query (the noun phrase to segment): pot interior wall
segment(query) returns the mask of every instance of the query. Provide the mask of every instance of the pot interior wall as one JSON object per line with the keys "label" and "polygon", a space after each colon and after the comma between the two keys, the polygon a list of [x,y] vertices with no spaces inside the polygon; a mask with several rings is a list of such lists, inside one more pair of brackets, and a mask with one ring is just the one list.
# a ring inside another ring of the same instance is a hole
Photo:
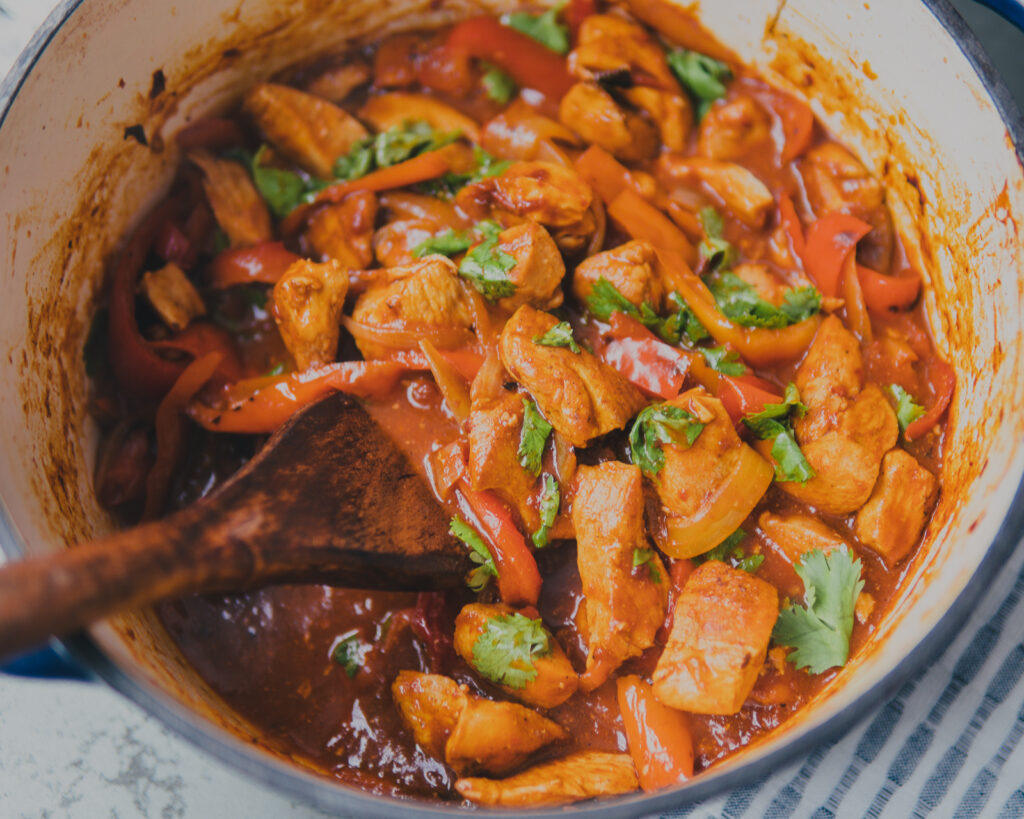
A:
{"label": "pot interior wall", "polygon": [[[86,416],[87,388],[80,352],[108,263],[121,237],[165,188],[177,160],[172,136],[187,120],[230,105],[242,88],[283,68],[296,55],[323,53],[387,28],[414,28],[513,4],[505,2],[398,0],[290,4],[212,0],[181,13],[173,4],[144,0],[85,0],[60,29],[20,89],[0,130],[0,167],[7,204],[4,228],[8,303],[0,333],[0,376],[11,388],[0,394],[0,419],[7,435],[0,459],[0,489],[13,543],[35,555],[108,531],[110,524],[90,489],[96,434]],[[991,99],[948,34],[922,5],[911,0],[831,9],[810,0],[705,3],[701,16],[720,38],[779,82],[807,96],[824,119],[886,182],[897,224],[928,264],[931,286],[927,303],[939,343],[959,376],[940,505],[920,559],[910,566],[901,596],[869,646],[843,674],[849,684],[834,687],[790,724],[788,738],[817,726],[882,678],[934,623],[967,582],[1005,515],[1022,474],[1024,384],[1020,326],[1022,311],[1020,219],[1024,214],[1024,179],[1009,137]],[[212,721],[253,741],[253,735],[199,681],[150,614],[115,618],[93,630],[94,638],[126,676],[163,701],[186,705],[185,721]],[[141,124],[147,146],[125,132]],[[906,31],[914,31],[912,63],[907,58]],[[163,74],[166,90],[156,94],[155,72]],[[746,753],[748,758],[769,752],[769,743]]]}

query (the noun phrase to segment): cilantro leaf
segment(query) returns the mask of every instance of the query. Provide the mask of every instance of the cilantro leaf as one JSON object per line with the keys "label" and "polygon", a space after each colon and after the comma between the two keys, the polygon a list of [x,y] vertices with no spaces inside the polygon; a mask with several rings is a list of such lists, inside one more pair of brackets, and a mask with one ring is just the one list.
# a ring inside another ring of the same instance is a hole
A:
{"label": "cilantro leaf", "polygon": [[694,558],[695,562],[700,563],[711,560],[716,560],[721,562],[725,562],[732,556],[738,553],[742,555],[741,545],[746,537],[746,532],[741,528],[739,528],[718,545],[705,553]]}
{"label": "cilantro leaf", "polygon": [[634,548],[633,555],[632,564],[634,568],[647,566],[650,579],[655,583],[661,583],[661,576],[656,567],[652,561],[655,553],[652,549],[648,549]]}
{"label": "cilantro leaf", "polygon": [[780,482],[794,481],[805,483],[817,474],[807,461],[794,436],[791,419],[794,413],[800,416],[806,414],[807,409],[800,399],[799,392],[794,384],[790,383],[786,387],[783,404],[766,404],[761,412],[748,415],[742,419],[744,423],[760,440],[773,440],[771,454],[776,462],[775,477]]}
{"label": "cilantro leaf", "polygon": [[714,101],[726,95],[726,83],[732,79],[732,72],[728,65],[709,56],[685,49],[677,49],[666,55],[669,66],[681,84],[696,104],[696,114],[698,121],[702,119],[707,110]]}
{"label": "cilantro leaf", "polygon": [[[283,169],[262,165],[262,159],[268,147],[263,144],[249,160],[249,166],[255,186],[274,215],[279,218],[283,218],[310,195],[317,192],[329,183]],[[243,151],[232,152],[231,157],[236,159],[246,154]]]}
{"label": "cilantro leaf", "polygon": [[516,84],[512,78],[495,66],[485,63],[486,69],[481,81],[487,96],[492,100],[501,104],[507,104],[512,98],[516,90]]}
{"label": "cilantro leaf", "polygon": [[377,167],[384,168],[397,164],[421,153],[438,149],[458,139],[461,133],[457,132],[444,133],[435,131],[429,123],[420,120],[404,122],[376,135],[374,139],[374,147],[373,154]]}
{"label": "cilantro leaf", "polygon": [[472,661],[476,670],[493,682],[516,689],[521,689],[538,676],[534,660],[547,655],[551,652],[549,635],[540,619],[531,619],[519,613],[489,618],[484,630],[472,645]]}
{"label": "cilantro leaf", "polygon": [[589,311],[597,318],[603,321],[608,321],[613,313],[620,312],[639,320],[640,313],[637,307],[631,302],[609,281],[601,275],[594,284],[586,299]]}
{"label": "cilantro leaf", "polygon": [[475,592],[480,592],[485,588],[491,577],[498,577],[498,572],[490,550],[473,528],[457,515],[450,520],[450,533],[461,540],[470,550],[470,560],[479,565],[472,570],[467,579],[468,586]]}
{"label": "cilantro leaf", "polygon": [[519,462],[528,472],[536,476],[540,473],[543,453],[548,438],[553,428],[542,415],[534,402],[523,396],[524,415],[518,451]]}
{"label": "cilantro leaf", "polygon": [[354,631],[342,636],[335,645],[331,655],[333,660],[342,666],[347,676],[351,679],[357,675],[362,665],[365,653],[365,647],[357,633]]}
{"label": "cilantro leaf", "polygon": [[758,570],[765,560],[764,555],[760,554],[754,554],[745,556],[737,561],[734,567],[752,574]]}
{"label": "cilantro leaf", "polygon": [[832,550],[827,556],[819,549],[804,553],[794,568],[805,584],[804,606],[789,606],[781,611],[772,636],[776,643],[794,648],[787,657],[799,668],[807,668],[812,673],[821,673],[833,667],[845,665],[848,658],[856,601],[864,585],[861,560],[853,558],[846,546]]}
{"label": "cilantro leaf", "polygon": [[533,342],[541,346],[558,347],[568,347],[573,354],[580,354],[580,348],[573,336],[572,326],[566,321],[561,321],[553,327],[542,336],[534,337]]}
{"label": "cilantro leaf", "polygon": [[518,263],[515,257],[502,250],[498,245],[501,228],[497,223],[486,221],[477,224],[476,230],[484,234],[486,238],[468,252],[459,266],[459,274],[470,281],[477,290],[490,302],[512,295],[515,291],[515,286],[506,274]]}
{"label": "cilantro leaf", "polygon": [[670,343],[679,343],[684,337],[693,345],[710,338],[710,334],[683,299],[678,292],[672,292],[667,299],[676,306],[677,312],[666,318],[658,332],[661,337]]}
{"label": "cilantro leaf", "polygon": [[539,506],[540,520],[540,528],[532,534],[531,539],[536,548],[543,548],[549,543],[548,535],[560,508],[561,500],[559,484],[552,474],[545,473],[542,478],[542,487]]}
{"label": "cilantro leaf", "polygon": [[469,232],[449,229],[443,233],[428,238],[413,248],[412,253],[414,257],[421,258],[426,255],[439,254],[451,257],[469,249],[473,242],[473,237]]}
{"label": "cilantro leaf", "polygon": [[821,301],[821,294],[811,286],[786,290],[782,307],[777,307],[759,296],[755,288],[732,272],[721,272],[709,277],[707,284],[721,312],[729,319],[742,326],[778,329],[803,320],[818,312]]}
{"label": "cilantro leaf", "polygon": [[896,413],[901,432],[905,432],[908,426],[926,414],[924,407],[916,403],[911,395],[904,388],[897,384],[892,384],[888,386],[888,391],[896,403]]}
{"label": "cilantro leaf", "polygon": [[516,12],[502,16],[502,23],[525,34],[556,53],[564,55],[569,52],[569,41],[568,28],[558,21],[558,15],[561,9],[561,5],[550,9],[542,14],[535,15],[524,12]]}
{"label": "cilantro leaf", "polygon": [[669,443],[679,445],[692,446],[701,433],[704,427],[692,414],[678,407],[667,404],[655,404],[647,407],[639,413],[630,432],[630,462],[639,465],[643,472],[649,475],[657,475],[665,465],[665,456],[661,446]]}
{"label": "cilantro leaf", "polygon": [[350,181],[363,177],[372,170],[374,163],[374,137],[366,137],[354,143],[347,153],[336,160],[333,171],[336,178],[345,181]]}
{"label": "cilantro leaf", "polygon": [[734,261],[735,255],[732,245],[724,239],[724,223],[720,214],[713,207],[707,206],[700,209],[698,217],[704,232],[705,236],[698,249],[700,256],[708,270],[714,270],[728,268]]}
{"label": "cilantro leaf", "polygon": [[714,347],[712,348],[699,348],[709,367],[716,371],[729,376],[740,376],[747,373],[747,368],[740,360],[737,352],[723,347]]}

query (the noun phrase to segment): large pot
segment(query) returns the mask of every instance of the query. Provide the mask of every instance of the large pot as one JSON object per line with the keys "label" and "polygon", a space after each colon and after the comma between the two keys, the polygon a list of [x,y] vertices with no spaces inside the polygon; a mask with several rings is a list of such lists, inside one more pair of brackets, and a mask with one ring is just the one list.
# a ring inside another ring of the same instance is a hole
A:
{"label": "large pot", "polygon": [[[1015,145],[1024,145],[1021,119],[975,41],[946,0],[824,4],[813,0],[719,0],[704,7],[703,21],[745,59],[810,99],[820,116],[886,181],[895,219],[930,271],[926,304],[938,346],[958,372],[939,507],[896,601],[868,645],[826,691],[774,735],[676,791],[580,806],[576,812],[593,816],[628,815],[676,806],[746,782],[842,729],[889,694],[952,635],[1015,543],[1024,521],[1024,276],[1020,226],[1024,217],[1024,177]],[[227,0],[172,4],[156,0],[66,0],[37,35],[0,92],[0,154],[5,308],[0,317],[0,428],[4,434],[0,457],[1,541],[7,555],[46,553],[110,530],[111,522],[97,504],[90,486],[97,434],[85,412],[86,381],[80,351],[110,258],[128,229],[163,191],[178,160],[171,137],[186,121],[230,104],[242,88],[289,63],[387,29],[419,27],[513,4],[504,0],[308,0],[304,4]],[[276,754],[195,675],[151,613],[135,613],[111,619],[64,644],[77,660],[211,755],[324,809],[386,816],[450,808],[371,797],[314,774]]]}

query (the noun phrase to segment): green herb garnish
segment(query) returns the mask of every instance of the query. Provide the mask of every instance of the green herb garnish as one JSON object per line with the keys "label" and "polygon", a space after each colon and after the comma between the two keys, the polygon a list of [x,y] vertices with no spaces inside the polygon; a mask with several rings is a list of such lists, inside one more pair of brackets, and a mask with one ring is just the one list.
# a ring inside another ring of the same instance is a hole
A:
{"label": "green herb garnish", "polygon": [[707,284],[721,312],[732,321],[742,326],[778,329],[803,321],[819,311],[821,303],[821,294],[812,287],[791,288],[785,292],[783,305],[777,307],[759,296],[755,288],[732,272],[719,272],[709,277]]}
{"label": "green herb garnish", "polygon": [[487,300],[492,302],[511,295],[515,292],[515,287],[507,274],[517,263],[515,257],[502,250],[499,245],[500,226],[492,221],[477,223],[476,230],[484,234],[485,238],[468,252],[460,264],[459,274],[468,280]]}
{"label": "green herb garnish", "polygon": [[558,347],[568,347],[573,354],[580,354],[580,347],[574,339],[571,325],[566,321],[561,321],[553,327],[542,336],[534,337],[533,342],[541,346]]}
{"label": "green herb garnish", "polygon": [[487,96],[492,100],[501,104],[507,104],[515,94],[516,88],[515,81],[508,75],[496,67],[485,63],[487,67],[481,81]]}
{"label": "green herb garnish", "polygon": [[655,554],[652,549],[634,548],[633,555],[632,564],[635,569],[646,565],[651,580],[655,583],[661,583],[661,576],[652,560]]}
{"label": "green herb garnish", "polygon": [[539,15],[535,15],[524,12],[518,12],[507,14],[501,18],[502,23],[525,34],[556,53],[563,55],[569,52],[569,36],[567,27],[558,21],[558,16],[563,5],[559,5]]}
{"label": "green herb garnish", "polygon": [[532,534],[531,539],[536,548],[544,548],[548,543],[549,532],[555,521],[561,504],[560,490],[557,480],[550,473],[545,473],[542,478],[542,486],[539,506],[540,522],[540,528]]}
{"label": "green herb garnish", "polygon": [[911,395],[904,388],[897,384],[892,384],[888,386],[888,391],[896,403],[896,414],[901,432],[906,432],[907,427],[927,413],[924,407],[916,403]]}
{"label": "green herb garnish", "polygon": [[439,254],[451,257],[469,249],[474,241],[471,233],[467,231],[457,231],[452,228],[444,232],[423,241],[413,248],[412,253],[415,258],[421,258],[428,255]]}
{"label": "green herb garnish", "polygon": [[332,659],[342,667],[347,676],[351,679],[357,675],[362,665],[365,652],[365,648],[356,631],[344,636],[336,643],[332,653]]}
{"label": "green herb garnish", "polygon": [[691,413],[678,407],[667,404],[655,404],[647,407],[638,414],[629,435],[631,462],[638,465],[644,473],[650,476],[657,475],[665,465],[665,458],[662,446],[668,444],[691,446],[699,436],[704,427]]}
{"label": "green herb garnish", "polygon": [[716,371],[729,376],[741,376],[747,373],[747,368],[740,360],[737,352],[723,347],[714,347],[712,348],[698,348],[710,368]]}
{"label": "green herb garnish", "polygon": [[856,601],[864,585],[861,560],[853,558],[847,547],[843,546],[826,555],[819,549],[804,553],[794,568],[804,583],[804,606],[791,605],[781,611],[772,636],[776,643],[794,648],[787,658],[799,668],[806,668],[816,674],[846,663],[849,653],[849,642],[853,626]]}
{"label": "green herb garnish", "polygon": [[666,55],[669,66],[683,87],[695,103],[697,121],[701,120],[713,102],[725,96],[727,92],[726,83],[732,79],[732,72],[728,65],[707,55],[685,49],[677,49]]}
{"label": "green herb garnish", "polygon": [[469,548],[471,561],[479,565],[470,572],[467,578],[467,584],[474,592],[480,592],[486,587],[491,577],[498,578],[498,571],[491,553],[489,549],[474,529],[459,516],[455,516],[451,519],[449,532],[459,539]]}
{"label": "green herb garnish", "polygon": [[524,415],[518,451],[519,462],[528,472],[536,476],[540,473],[542,458],[547,439],[553,428],[542,415],[534,402],[523,396]]}
{"label": "green herb garnish", "polygon": [[530,619],[519,613],[490,618],[484,630],[474,643],[472,649],[473,664],[477,671],[495,683],[517,689],[522,689],[537,677],[535,659],[548,655],[551,651],[548,633],[540,619]]}
{"label": "green herb garnish", "polygon": [[806,406],[801,402],[799,392],[794,384],[790,383],[786,387],[783,404],[766,404],[761,412],[748,415],[742,419],[744,423],[760,440],[774,440],[771,453],[776,462],[775,477],[780,482],[794,481],[805,483],[817,474],[807,461],[795,438],[792,426],[793,412],[802,417],[807,411]]}

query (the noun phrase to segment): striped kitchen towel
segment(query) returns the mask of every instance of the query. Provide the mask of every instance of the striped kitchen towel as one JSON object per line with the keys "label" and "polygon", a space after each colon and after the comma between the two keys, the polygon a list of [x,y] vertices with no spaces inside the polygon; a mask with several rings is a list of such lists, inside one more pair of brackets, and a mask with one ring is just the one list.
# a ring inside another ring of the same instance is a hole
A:
{"label": "striped kitchen towel", "polygon": [[785,819],[804,816],[813,819],[948,819],[1016,819],[1024,816],[1024,617],[1024,549],[1019,546],[992,587],[944,653],[905,684],[892,699],[867,716],[844,736],[826,743],[767,778],[713,799],[664,814],[663,819],[720,817],[724,819]]}

